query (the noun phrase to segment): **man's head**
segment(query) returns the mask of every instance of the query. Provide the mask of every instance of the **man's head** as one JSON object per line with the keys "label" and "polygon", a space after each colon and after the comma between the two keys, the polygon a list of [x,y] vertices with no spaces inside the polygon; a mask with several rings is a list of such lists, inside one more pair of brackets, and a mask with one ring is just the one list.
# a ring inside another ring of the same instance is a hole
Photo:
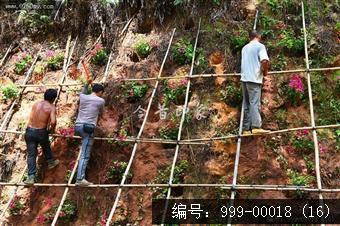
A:
{"label": "man's head", "polygon": [[47,102],[53,103],[57,96],[57,90],[55,89],[47,89],[44,94],[44,100],[49,101]]}
{"label": "man's head", "polygon": [[259,40],[261,39],[261,35],[258,31],[254,30],[253,30],[249,32],[249,39],[252,40],[256,39]]}
{"label": "man's head", "polygon": [[96,95],[100,97],[102,96],[104,92],[104,88],[103,85],[99,84],[93,84],[92,86],[92,90]]}

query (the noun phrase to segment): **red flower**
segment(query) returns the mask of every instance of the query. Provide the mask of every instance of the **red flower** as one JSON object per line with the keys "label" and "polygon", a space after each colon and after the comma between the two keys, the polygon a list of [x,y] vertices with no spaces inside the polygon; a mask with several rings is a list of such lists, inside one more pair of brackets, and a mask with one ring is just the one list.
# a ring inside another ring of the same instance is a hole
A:
{"label": "red flower", "polygon": [[132,97],[134,96],[134,92],[133,89],[131,89],[129,94],[131,98]]}
{"label": "red flower", "polygon": [[39,224],[44,224],[46,220],[46,217],[45,216],[40,214],[40,216],[39,214],[36,218],[36,222]]}

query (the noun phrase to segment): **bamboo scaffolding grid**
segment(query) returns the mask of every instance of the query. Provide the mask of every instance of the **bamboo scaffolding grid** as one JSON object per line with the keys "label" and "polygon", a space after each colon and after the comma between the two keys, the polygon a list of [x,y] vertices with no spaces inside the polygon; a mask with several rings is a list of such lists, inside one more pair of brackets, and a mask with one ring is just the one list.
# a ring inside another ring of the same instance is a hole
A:
{"label": "bamboo scaffolding grid", "polygon": [[[232,135],[217,137],[189,139],[181,139],[181,132],[188,102],[188,94],[190,90],[190,79],[197,78],[240,76],[240,73],[213,74],[193,74],[193,69],[196,49],[198,38],[200,31],[200,22],[198,28],[195,43],[190,74],[186,76],[172,77],[162,77],[161,75],[172,41],[175,32],[174,28],[167,51],[163,60],[161,68],[157,77],[153,78],[128,78],[116,79],[119,81],[144,81],[155,80],[156,84],[153,90],[143,122],[137,137],[129,137],[123,140],[112,137],[95,137],[94,139],[99,140],[133,142],[134,145],[128,166],[124,173],[122,180],[120,184],[96,184],[90,185],[86,188],[119,188],[114,204],[110,212],[106,225],[110,224],[114,214],[123,189],[138,188],[168,187],[167,199],[171,197],[171,188],[176,187],[203,187],[222,188],[231,191],[231,202],[235,197],[235,191],[240,190],[266,190],[289,191],[305,191],[318,193],[320,201],[323,198],[322,193],[335,193],[340,192],[340,188],[328,189],[322,187],[320,170],[320,166],[317,130],[324,129],[339,128],[340,124],[317,126],[315,125],[314,110],[312,95],[311,78],[310,72],[330,71],[339,70],[340,67],[316,68],[310,68],[307,43],[307,32],[305,23],[304,4],[301,2],[305,57],[306,65],[306,69],[300,69],[281,71],[272,71],[267,74],[306,73],[307,79],[309,104],[310,106],[311,126],[294,128],[272,131],[264,134],[254,135],[242,135],[242,129],[244,102],[242,106],[238,135]],[[241,147],[241,138],[248,136],[265,136],[288,132],[298,131],[303,129],[312,130],[315,156],[315,169],[317,180],[317,188],[301,186],[281,185],[247,185],[237,184],[237,177]],[[174,173],[174,169],[178,156],[180,145],[191,145],[195,144],[200,145],[217,140],[225,140],[228,139],[237,139],[237,146],[233,176],[233,180],[231,184],[173,184],[172,181]],[[152,102],[158,87],[159,81],[167,79],[182,79],[184,78],[188,79],[185,102],[180,123],[177,141],[171,140],[148,138],[141,138],[146,121],[151,108]],[[176,144],[175,152],[168,184],[125,184],[126,180],[137,150],[138,143],[145,143]],[[20,89],[18,97],[7,111],[2,121],[0,128],[0,134],[5,134],[10,133],[22,135],[25,132],[4,129],[14,107],[21,98],[22,93],[26,87],[46,87],[51,86],[59,87],[58,92],[59,94],[64,86],[79,86],[82,84],[73,84],[65,82],[67,75],[67,70],[70,65],[71,53],[70,53],[63,76],[59,84],[28,85],[27,82],[37,60],[36,56],[23,82],[20,86],[19,84]],[[36,183],[30,186],[43,187],[66,187],[53,220],[52,225],[56,225],[60,211],[69,191],[69,188],[78,187],[72,182],[80,155],[79,151],[76,163],[69,178],[68,183],[53,184],[41,183]],[[0,186],[16,186],[13,195],[1,213],[0,220],[2,220],[11,201],[19,188],[26,185],[21,181],[26,168],[17,182],[0,182]],[[111,52],[110,54],[101,83],[106,83],[111,62]],[[75,139],[82,139],[78,136],[64,136],[57,134],[52,134],[53,137],[65,137]],[[6,60],[3,57],[1,64]],[[259,17],[257,11],[255,18]],[[256,21],[254,25],[256,29]],[[73,51],[75,43],[71,51]]]}

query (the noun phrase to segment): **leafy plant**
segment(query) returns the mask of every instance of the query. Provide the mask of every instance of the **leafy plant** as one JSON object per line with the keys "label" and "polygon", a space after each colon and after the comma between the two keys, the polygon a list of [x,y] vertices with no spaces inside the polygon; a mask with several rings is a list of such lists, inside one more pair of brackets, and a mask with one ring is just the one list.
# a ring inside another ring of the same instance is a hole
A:
{"label": "leafy plant", "polygon": [[123,92],[123,95],[131,102],[135,102],[139,100],[144,97],[148,90],[148,85],[132,81],[124,84],[120,87]]}
{"label": "leafy plant", "polygon": [[56,53],[55,51],[49,50],[45,53],[45,55],[46,59],[45,59],[48,70],[49,69],[53,71],[54,71],[58,70],[62,68],[62,64],[63,64],[64,57],[63,53]]}
{"label": "leafy plant", "polygon": [[10,215],[14,216],[21,215],[23,211],[24,205],[21,199],[22,198],[17,195],[15,195],[13,199],[9,205],[9,209]]}
{"label": "leafy plant", "polygon": [[291,141],[294,148],[298,151],[309,154],[310,153],[314,150],[314,144],[311,136],[310,131],[306,130],[299,130],[292,139]]}
{"label": "leafy plant", "polygon": [[20,74],[22,74],[30,63],[32,62],[32,58],[31,55],[24,53],[22,53],[17,56],[16,57],[15,70],[14,68],[15,73]]}
{"label": "leafy plant", "polygon": [[190,41],[186,39],[183,38],[176,42],[173,48],[172,49],[172,53],[174,61],[179,65],[190,64],[192,60],[194,48]]}
{"label": "leafy plant", "polygon": [[94,50],[90,52],[91,58],[91,62],[96,65],[101,65],[99,66],[105,65],[108,58],[108,55],[106,51],[101,44],[96,44]]}
{"label": "leafy plant", "polygon": [[240,51],[243,47],[244,46],[248,43],[248,38],[246,34],[247,33],[241,33],[239,34],[233,35],[230,39],[231,44],[231,48],[236,52]]}
{"label": "leafy plant", "polygon": [[146,58],[151,52],[151,47],[148,42],[147,42],[144,40],[140,40],[139,43],[138,41],[134,47],[134,49],[138,56],[142,58]]}
{"label": "leafy plant", "polygon": [[308,172],[313,172],[314,170],[314,163],[308,156],[304,156],[303,158],[306,164],[306,166],[308,170]]}
{"label": "leafy plant", "polygon": [[[189,168],[189,164],[187,160],[182,160],[175,165],[172,183],[175,184],[183,183],[185,174],[188,173]],[[161,184],[165,183],[165,184],[169,182],[170,172],[171,174],[171,166],[169,166],[163,170],[159,170],[157,175],[153,182],[157,184]],[[166,197],[167,191],[168,193],[168,188],[152,188],[153,193],[154,197],[158,199]],[[174,194],[176,189],[177,188],[173,188]]]}
{"label": "leafy plant", "polygon": [[18,96],[19,90],[15,84],[13,83],[9,83],[9,84],[2,87],[1,87],[2,99],[6,101],[10,99],[14,99]]}
{"label": "leafy plant", "polygon": [[292,30],[283,30],[283,33],[279,36],[282,38],[278,41],[277,45],[285,50],[290,53],[297,54],[303,54],[304,52],[304,40],[302,35],[298,36],[296,36]]}
{"label": "leafy plant", "polygon": [[120,146],[125,146],[129,145],[129,142],[123,141],[127,138],[128,134],[129,122],[129,118],[124,118],[122,121],[121,126],[119,130],[117,135],[117,139],[118,141],[114,142]]}
{"label": "leafy plant", "polygon": [[240,106],[242,102],[242,93],[241,88],[234,83],[228,83],[226,86],[226,88],[220,91],[220,96],[223,101],[227,104],[234,107]]}
{"label": "leafy plant", "polygon": [[[71,200],[67,198],[64,203],[59,214],[59,218],[62,222],[67,223],[71,222],[76,216],[77,214],[77,207],[75,203]],[[45,224],[53,221],[55,214],[58,208],[58,206],[56,203],[54,206],[51,200],[50,203],[47,204],[48,210],[45,214],[41,214],[37,216],[36,221],[37,224]]]}
{"label": "leafy plant", "polygon": [[178,128],[171,128],[167,127],[163,127],[159,129],[160,136],[162,139],[173,140],[177,140],[178,132]]}
{"label": "leafy plant", "polygon": [[[306,186],[311,184],[315,181],[315,177],[310,175],[303,175],[293,170],[289,169],[287,171],[287,175],[288,175],[290,179],[290,183],[296,186]],[[297,190],[297,191],[294,192],[294,196],[297,198],[302,198],[305,194],[305,192]]]}
{"label": "leafy plant", "polygon": [[271,66],[274,71],[279,71],[284,70],[287,65],[287,61],[285,57],[281,52],[277,57],[273,59],[272,66]]}
{"label": "leafy plant", "polygon": [[167,106],[170,102],[176,103],[174,104],[180,105],[184,103],[185,99],[186,90],[187,82],[189,82],[185,79],[180,79],[182,80],[177,79],[174,79],[163,82],[165,83],[165,87],[163,92],[164,94],[164,102]]}
{"label": "leafy plant", "polygon": [[[109,181],[116,184],[120,183],[123,177],[123,175],[127,167],[128,163],[122,161],[122,162],[114,160],[111,165],[107,172],[106,176]],[[131,179],[132,178],[132,174],[130,171],[128,175],[127,174],[127,179]]]}

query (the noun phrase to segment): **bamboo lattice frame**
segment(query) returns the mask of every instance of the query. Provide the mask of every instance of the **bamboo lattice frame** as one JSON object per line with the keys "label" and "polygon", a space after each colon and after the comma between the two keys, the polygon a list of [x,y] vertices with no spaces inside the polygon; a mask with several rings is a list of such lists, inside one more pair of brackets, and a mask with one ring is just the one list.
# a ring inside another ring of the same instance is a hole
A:
{"label": "bamboo lattice frame", "polygon": [[[240,124],[238,135],[231,135],[219,137],[202,138],[194,139],[181,139],[181,131],[182,129],[188,103],[191,79],[202,78],[240,76],[240,73],[215,74],[199,74],[193,75],[196,49],[200,31],[200,21],[198,28],[194,48],[190,72],[188,76],[170,77],[163,77],[161,76],[172,42],[175,32],[175,28],[172,32],[171,38],[158,75],[154,78],[129,78],[117,79],[120,81],[146,81],[155,80],[156,83],[153,89],[143,121],[137,137],[129,137],[123,140],[125,142],[130,142],[134,144],[130,159],[120,184],[93,184],[86,188],[119,188],[112,208],[108,217],[106,225],[110,225],[123,189],[136,188],[168,187],[167,199],[171,197],[171,188],[176,187],[206,187],[223,188],[231,191],[231,201],[235,198],[236,190],[252,190],[305,191],[318,193],[321,201],[323,198],[322,193],[336,193],[340,192],[340,188],[332,189],[322,188],[320,169],[318,139],[316,130],[330,128],[339,128],[340,124],[317,126],[315,125],[314,110],[310,77],[310,72],[339,70],[340,67],[320,68],[309,68],[309,60],[307,44],[307,33],[305,23],[305,15],[303,2],[301,2],[304,40],[304,44],[306,68],[302,69],[269,72],[269,74],[279,74],[303,72],[307,75],[308,95],[310,108],[311,126],[279,130],[259,135],[242,135],[242,128],[244,112],[244,105],[242,105]],[[248,136],[264,136],[301,130],[303,129],[312,130],[315,154],[315,168],[317,183],[317,188],[312,188],[304,186],[280,185],[237,185],[237,178],[241,148],[241,138]],[[228,139],[237,139],[237,144],[233,176],[232,184],[173,184],[172,181],[180,145],[203,145],[216,140],[225,140]],[[151,107],[154,98],[160,81],[166,79],[182,79],[184,78],[188,79],[185,102],[181,117],[178,136],[176,141],[172,140],[159,139],[141,138]],[[132,165],[137,149],[139,143],[151,143],[176,144],[175,152],[168,184],[125,184],[127,176]],[[76,45],[77,37],[73,45],[70,50],[71,37],[69,36],[66,47],[63,69],[63,76],[58,84],[27,85],[41,49],[39,51],[27,73],[23,82],[20,86],[18,98],[13,102],[3,118],[0,128],[0,137],[9,133],[21,135],[25,132],[5,129],[9,119],[10,119],[14,108],[18,103],[26,87],[58,87],[58,98],[63,87],[74,86],[79,86],[82,84],[74,83],[65,83],[67,76],[72,54]],[[56,225],[60,211],[70,188],[78,186],[71,183],[75,173],[80,155],[79,150],[76,163],[69,178],[68,183],[51,184],[43,183],[36,183],[31,186],[42,187],[64,187],[65,189],[61,200],[51,225]],[[26,186],[21,181],[26,169],[25,167],[20,176],[19,182],[0,182],[0,186],[15,186],[13,194],[1,212],[0,218],[1,222],[5,214],[19,187]],[[112,51],[108,59],[103,78],[101,83],[106,83],[112,58]],[[95,137],[96,140],[117,141],[123,141],[114,137]],[[0,67],[3,65],[12,47],[11,44],[0,63]],[[58,134],[52,134],[53,137],[66,137]],[[78,136],[71,136],[72,139],[82,139]],[[254,28],[256,28],[257,12],[255,19]],[[130,19],[124,30],[131,21]]]}

